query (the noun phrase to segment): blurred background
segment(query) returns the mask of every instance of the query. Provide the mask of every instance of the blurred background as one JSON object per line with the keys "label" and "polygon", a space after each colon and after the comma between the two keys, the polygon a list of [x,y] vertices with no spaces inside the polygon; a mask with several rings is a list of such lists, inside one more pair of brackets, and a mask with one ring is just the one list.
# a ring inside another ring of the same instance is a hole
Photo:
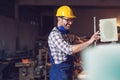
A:
{"label": "blurred background", "polygon": [[[73,9],[74,13],[77,17],[70,30],[72,33],[81,37],[87,39],[94,33],[94,21],[93,17],[96,17],[96,29],[99,30],[99,19],[110,18],[117,18],[117,22],[118,30],[119,33],[120,19],[120,0],[1,0],[0,3],[0,80],[49,80],[49,76],[48,78],[49,73],[48,71],[50,66],[49,62],[49,58],[47,54],[48,51],[47,46],[47,38],[49,34],[49,33],[54,26],[56,26],[56,16],[55,18],[56,10],[57,8],[62,5],[69,5]],[[79,58],[79,56],[76,64],[76,68],[79,70],[76,70],[76,74],[80,73],[82,70],[81,66],[77,64],[80,64]]]}

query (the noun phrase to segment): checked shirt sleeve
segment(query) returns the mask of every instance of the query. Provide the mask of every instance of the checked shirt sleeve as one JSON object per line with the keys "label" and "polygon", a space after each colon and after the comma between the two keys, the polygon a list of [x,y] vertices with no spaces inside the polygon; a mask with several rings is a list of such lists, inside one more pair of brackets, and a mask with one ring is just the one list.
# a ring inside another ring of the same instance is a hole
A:
{"label": "checked shirt sleeve", "polygon": [[54,32],[52,34],[52,41],[55,43],[53,44],[57,46],[56,47],[62,51],[64,53],[70,55],[72,54],[72,45],[71,45],[65,41],[60,33]]}

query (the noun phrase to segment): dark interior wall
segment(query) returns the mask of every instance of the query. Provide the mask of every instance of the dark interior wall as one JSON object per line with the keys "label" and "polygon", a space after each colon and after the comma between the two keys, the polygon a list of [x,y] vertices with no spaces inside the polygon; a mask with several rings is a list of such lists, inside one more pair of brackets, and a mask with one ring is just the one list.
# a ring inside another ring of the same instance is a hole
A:
{"label": "dark interior wall", "polygon": [[[51,13],[53,9],[50,8],[52,7],[44,7],[46,6],[40,7],[39,6],[37,7],[28,6],[28,7],[23,6],[19,6],[19,10],[18,8],[19,14],[19,20],[14,19],[14,15],[13,17],[9,17],[11,16],[11,14],[5,15],[3,15],[7,13],[5,11],[4,14],[0,14],[0,50],[4,49],[6,52],[7,53],[11,55],[11,54],[15,54],[16,51],[31,50],[33,50],[37,41],[35,40],[39,40],[39,38],[43,37],[47,35],[48,35],[51,30],[52,29],[54,20],[53,21],[54,16],[53,18],[53,13]],[[12,8],[11,8],[9,9],[14,9]],[[4,8],[5,9],[8,7]]]}
{"label": "dark interior wall", "polygon": [[19,51],[29,50],[33,50],[34,49],[35,39],[37,35],[38,31],[36,28],[29,24],[21,22],[18,22],[13,19],[3,16],[0,16],[0,50],[6,50],[4,51],[8,54],[6,55],[11,55],[16,53],[17,49]]}
{"label": "dark interior wall", "polygon": [[35,26],[33,27],[37,27],[39,31],[39,36],[43,36],[48,35],[48,34],[51,30],[53,26],[54,22],[54,17],[53,13],[54,7],[50,6],[20,6],[19,9],[19,17],[20,21],[32,24],[33,25]]}
{"label": "dark interior wall", "polygon": [[20,51],[29,50],[27,51],[32,50],[34,49],[34,48],[36,37],[38,36],[38,32],[37,28],[30,24],[22,22],[20,22],[16,25],[18,25],[17,28],[16,32],[17,30],[16,37],[16,50],[22,50]]}
{"label": "dark interior wall", "polygon": [[72,28],[71,26],[71,31],[78,35],[82,36],[86,36],[89,37],[93,34],[94,28],[94,22],[93,18],[95,15],[96,19],[96,25],[98,31],[99,29],[99,21],[100,19],[109,18],[117,18],[117,22],[119,26],[120,24],[119,25],[120,21],[119,23],[120,19],[120,8],[116,8],[112,7],[108,8],[110,7],[73,7],[75,14],[77,17],[74,23],[73,24]]}
{"label": "dark interior wall", "polygon": [[1,15],[13,18],[15,14],[14,13],[14,0],[0,0],[0,15]]}
{"label": "dark interior wall", "polygon": [[0,50],[4,49],[8,51],[9,52],[10,50],[10,52],[14,50],[15,50],[16,44],[16,35],[17,27],[15,27],[15,23],[14,20],[1,16],[0,17]]}
{"label": "dark interior wall", "polygon": [[59,0],[19,0],[19,4],[22,5],[43,5],[44,6],[49,5],[53,6],[54,5],[70,5],[81,6],[120,6],[119,4],[120,2],[120,0],[61,0],[63,1]]}

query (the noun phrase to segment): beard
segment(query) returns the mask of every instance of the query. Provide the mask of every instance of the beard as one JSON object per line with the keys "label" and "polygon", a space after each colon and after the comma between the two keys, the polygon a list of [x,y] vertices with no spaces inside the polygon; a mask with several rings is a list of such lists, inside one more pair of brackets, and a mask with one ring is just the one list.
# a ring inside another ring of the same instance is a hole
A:
{"label": "beard", "polygon": [[65,25],[65,29],[68,29],[66,30],[70,29],[71,24],[70,26],[70,24],[67,24]]}

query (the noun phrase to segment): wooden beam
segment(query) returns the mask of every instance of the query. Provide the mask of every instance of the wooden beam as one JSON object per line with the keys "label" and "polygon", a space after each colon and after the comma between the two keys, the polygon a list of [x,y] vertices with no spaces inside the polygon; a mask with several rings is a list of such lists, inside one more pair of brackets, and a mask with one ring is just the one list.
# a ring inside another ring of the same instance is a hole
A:
{"label": "wooden beam", "polygon": [[31,5],[46,6],[53,6],[66,5],[81,6],[111,6],[116,7],[120,6],[119,2],[120,4],[120,0],[19,0],[19,5]]}

